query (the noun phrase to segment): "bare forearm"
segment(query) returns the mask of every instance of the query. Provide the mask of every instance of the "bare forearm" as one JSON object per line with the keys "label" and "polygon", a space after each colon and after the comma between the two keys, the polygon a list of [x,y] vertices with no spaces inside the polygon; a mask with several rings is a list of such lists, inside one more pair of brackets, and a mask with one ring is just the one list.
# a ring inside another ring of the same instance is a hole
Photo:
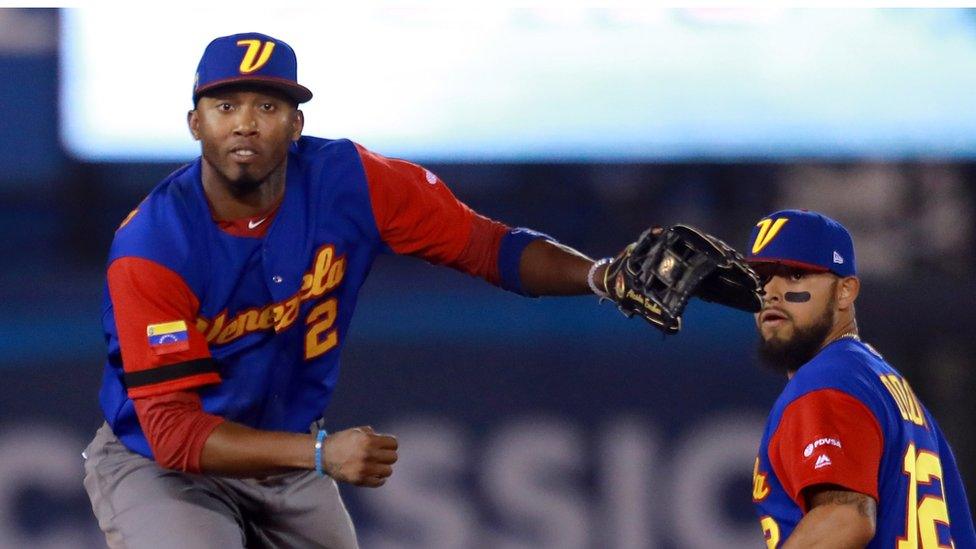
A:
{"label": "bare forearm", "polygon": [[783,549],[818,548],[864,548],[875,535],[876,508],[874,500],[867,496],[851,492],[832,491],[824,494],[824,499],[830,498],[830,503],[823,503],[814,507],[805,515],[783,546]]}
{"label": "bare forearm", "polygon": [[[532,295],[579,295],[591,293],[587,280],[587,274],[594,261],[583,254],[567,246],[545,240],[536,240],[527,246],[521,255],[519,272],[523,288]],[[602,284],[602,277],[597,277],[598,283]]]}
{"label": "bare forearm", "polygon": [[235,423],[227,421],[215,428],[205,443],[200,462],[201,468],[205,473],[225,476],[246,477],[260,477],[295,469],[315,469],[314,454],[315,438],[308,434],[302,434],[259,430]]}
{"label": "bare forearm", "polygon": [[[231,422],[224,422],[214,429],[204,446],[201,458],[201,468],[205,473],[228,476],[247,477],[260,477],[291,470],[315,469],[315,439],[312,435],[258,430]],[[322,471],[336,480],[360,486],[381,487],[392,473],[392,468],[398,457],[396,437],[377,433],[370,426],[361,426],[332,433],[322,441]]]}

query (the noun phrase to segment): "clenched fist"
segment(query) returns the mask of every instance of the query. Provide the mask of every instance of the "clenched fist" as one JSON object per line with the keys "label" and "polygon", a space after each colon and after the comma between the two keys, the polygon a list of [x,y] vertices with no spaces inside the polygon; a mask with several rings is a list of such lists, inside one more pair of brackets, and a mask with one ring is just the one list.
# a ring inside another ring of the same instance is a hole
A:
{"label": "clenched fist", "polygon": [[326,473],[336,480],[353,484],[358,486],[381,487],[392,473],[392,466],[397,460],[398,443],[394,436],[375,433],[371,427],[363,426],[340,431],[327,436],[323,444],[323,467]]}

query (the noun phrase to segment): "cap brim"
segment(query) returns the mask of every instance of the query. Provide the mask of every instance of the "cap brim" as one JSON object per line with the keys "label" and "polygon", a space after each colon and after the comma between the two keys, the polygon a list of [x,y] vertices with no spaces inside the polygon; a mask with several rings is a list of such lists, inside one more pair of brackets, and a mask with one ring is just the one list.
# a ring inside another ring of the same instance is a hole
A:
{"label": "cap brim", "polygon": [[216,89],[230,86],[245,85],[249,84],[263,86],[279,90],[287,95],[298,103],[303,103],[309,101],[313,96],[312,92],[308,89],[292,81],[274,77],[256,76],[242,76],[210,82],[196,89],[193,94],[194,102],[201,96]]}
{"label": "cap brim", "polygon": [[745,261],[752,265],[771,264],[782,265],[795,268],[819,273],[830,272],[831,270],[822,266],[795,260],[775,258],[749,258]]}

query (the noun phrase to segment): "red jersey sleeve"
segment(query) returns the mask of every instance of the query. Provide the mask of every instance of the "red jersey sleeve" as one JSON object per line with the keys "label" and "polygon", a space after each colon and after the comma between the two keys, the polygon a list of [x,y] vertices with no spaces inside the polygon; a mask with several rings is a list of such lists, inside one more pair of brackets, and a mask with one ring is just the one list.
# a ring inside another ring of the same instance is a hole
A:
{"label": "red jersey sleeve", "polygon": [[357,145],[366,175],[373,212],[382,240],[396,253],[418,256],[434,264],[444,264],[499,285],[499,252],[503,238],[509,230],[508,226],[479,215],[457,199],[442,181],[431,172],[420,166],[406,161],[386,158]]}
{"label": "red jersey sleeve", "polygon": [[803,511],[807,511],[803,490],[808,487],[820,484],[830,484],[867,495],[878,501],[878,472],[883,449],[883,436],[881,428],[873,413],[861,401],[846,393],[833,389],[821,389],[802,396],[787,406],[769,444],[769,460],[776,475],[784,489]]}
{"label": "red jersey sleeve", "polygon": [[196,327],[195,321],[199,307],[198,299],[178,274],[150,260],[132,257],[125,257],[113,261],[108,270],[107,279],[121,351],[125,381],[129,397],[135,399],[220,382],[220,377],[210,355],[205,338]]}

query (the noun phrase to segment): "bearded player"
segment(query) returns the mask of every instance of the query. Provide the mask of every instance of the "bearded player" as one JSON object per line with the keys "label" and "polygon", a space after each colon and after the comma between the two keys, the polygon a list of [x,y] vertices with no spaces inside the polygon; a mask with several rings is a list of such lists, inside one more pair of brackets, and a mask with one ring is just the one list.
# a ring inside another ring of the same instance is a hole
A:
{"label": "bearded player", "polygon": [[[296,53],[284,42],[262,34],[248,33],[218,38],[208,45],[198,65],[187,122],[192,136],[201,143],[202,156],[162,181],[118,228],[109,255],[102,320],[109,352],[99,397],[106,421],[86,450],[85,485],[99,523],[111,547],[357,547],[355,533],[334,481],[378,488],[391,475],[397,458],[397,439],[363,426],[327,434],[322,419],[338,379],[339,356],[361,287],[375,257],[382,252],[410,255],[458,270],[522,295],[574,295],[592,292],[615,301],[626,314],[639,314],[670,334],[680,329],[680,309],[705,271],[687,271],[698,278],[672,293],[665,309],[643,297],[640,270],[622,268],[635,249],[656,251],[663,258],[664,245],[650,246],[662,232],[648,231],[616,259],[592,260],[540,233],[507,226],[479,215],[457,200],[437,175],[411,162],[386,158],[348,140],[327,140],[302,135],[304,117],[297,105],[311,99],[312,92],[298,83]],[[749,288],[750,271],[742,265],[744,300],[730,295],[732,305],[759,309],[758,283]],[[613,297],[606,293],[609,268],[616,276]],[[668,246],[687,241],[680,234],[671,233]],[[630,263],[639,267],[649,263],[637,257]],[[724,290],[728,274],[715,283]]]}
{"label": "bearded player", "polygon": [[753,496],[768,548],[865,547],[892,549],[976,548],[972,517],[954,457],[935,420],[918,399],[905,378],[859,337],[854,305],[861,286],[856,274],[853,242],[847,230],[837,222],[817,212],[784,209],[761,219],[752,232],[747,258],[765,285],[764,307],[756,317],[760,338],[759,355],[766,365],[790,379],[769,416],[754,469]]}

